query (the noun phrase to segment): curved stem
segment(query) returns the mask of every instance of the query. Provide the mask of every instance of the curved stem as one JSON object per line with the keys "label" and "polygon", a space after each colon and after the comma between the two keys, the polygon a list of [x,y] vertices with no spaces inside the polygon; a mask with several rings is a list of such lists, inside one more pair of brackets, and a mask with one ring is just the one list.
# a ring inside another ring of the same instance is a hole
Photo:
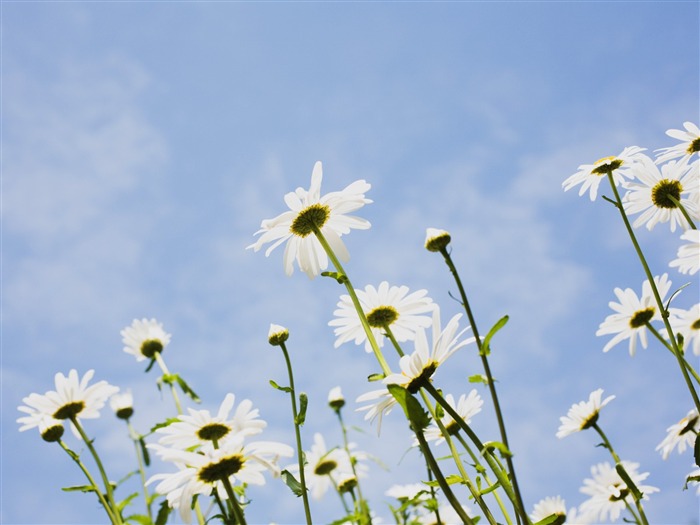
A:
{"label": "curved stem", "polygon": [[363,516],[365,521],[361,522],[371,525],[372,521],[366,501],[363,496],[360,481],[355,466],[355,461],[351,453],[347,433],[347,429],[342,418],[341,409],[335,410],[340,424],[343,438],[344,448],[348,456],[353,474],[357,483],[358,502],[357,500],[356,511],[359,511],[359,514]]}
{"label": "curved stem", "polygon": [[389,338],[392,344],[400,357],[402,357],[405,355],[400,345],[393,334],[388,324],[383,327],[385,331],[386,336]]}
{"label": "curved stem", "polygon": [[296,401],[296,395],[292,367],[291,363],[285,343],[282,341],[280,344],[285,360],[287,368],[290,386],[290,395],[292,407],[294,428],[297,447],[297,452],[300,480],[302,488],[302,495],[307,525],[311,525],[312,521],[309,504],[307,487],[306,483],[303,457],[303,450],[299,425],[297,420],[298,416]]}
{"label": "curved stem", "polygon": [[666,195],[676,206],[681,212],[684,217],[687,221],[691,229],[697,230],[697,228],[687,211],[680,200],[676,199],[673,195]]}
{"label": "curved stem", "polygon": [[[171,383],[170,385],[171,391],[177,411],[179,415],[183,414],[182,406],[176,389],[175,385]],[[155,359],[164,375],[171,375],[159,351],[154,354]]]}
{"label": "curved stem", "polygon": [[[670,344],[666,341],[658,331],[652,326],[650,322],[647,322],[646,326],[655,337],[674,355],[674,351]],[[684,351],[683,354],[683,362],[688,371],[693,377],[698,384],[700,384],[700,376],[695,370],[692,366],[685,358]],[[683,350],[679,348],[679,350]]]}
{"label": "curved stem", "polygon": [[639,245],[622,203],[620,195],[614,182],[612,171],[608,175],[608,179],[615,196],[615,205],[621,216],[639,259],[641,263],[650,286],[663,321],[675,356],[681,369],[681,372],[695,404],[696,409],[700,412],[700,399],[692,384],[685,365],[674,334],[668,318],[669,316],[662,301],[656,284],[645,257]]}

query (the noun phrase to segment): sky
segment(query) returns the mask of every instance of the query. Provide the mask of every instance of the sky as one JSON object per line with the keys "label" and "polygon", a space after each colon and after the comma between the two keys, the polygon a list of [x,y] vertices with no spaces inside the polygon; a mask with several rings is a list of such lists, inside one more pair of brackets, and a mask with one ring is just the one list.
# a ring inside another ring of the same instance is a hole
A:
{"label": "sky", "polygon": [[[424,480],[424,471],[399,412],[386,417],[380,435],[356,411],[355,397],[375,387],[365,379],[379,370],[372,356],[350,343],[336,349],[330,321],[343,289],[331,279],[284,275],[281,248],[268,257],[248,250],[261,221],[285,211],[284,193],[308,187],[314,162],[323,161],[323,192],[338,191],[359,178],[369,182],[371,203],[357,213],[373,225],[344,237],[352,258],[345,268],[357,288],[384,282],[427,290],[447,319],[460,311],[451,277],[440,257],[422,248],[427,226],[446,229],[481,332],[507,314],[511,320],[495,339],[491,360],[527,509],[546,496],[561,495],[571,507],[586,499],[579,491],[593,464],[610,460],[594,435],[584,432],[560,440],[555,437],[560,416],[598,387],[616,397],[599,420],[623,458],[639,463],[650,484],[662,489],[645,504],[650,523],[698,524],[700,511],[694,491],[681,490],[693,456],[674,454],[664,462],[655,447],[692,405],[673,358],[654,342],[631,359],[624,344],[602,353],[607,338],[594,336],[618,287],[639,290],[645,277],[614,207],[562,190],[561,183],[579,167],[635,144],[652,150],[674,144],[664,131],[699,121],[699,4],[669,1],[652,2],[2,2],[2,451],[0,521],[4,524],[103,524],[101,508],[87,494],[61,492],[61,487],[83,483],[80,472],[60,448],[43,442],[37,432],[17,432],[22,397],[54,389],[54,373],[95,369],[95,378],[134,392],[134,426],[142,432],[174,412],[172,400],[156,388],[157,375],[122,350],[120,331],[137,318],[156,318],[173,337],[163,356],[171,370],[181,374],[214,413],[227,393],[252,400],[268,424],[263,438],[293,444],[289,399],[267,382],[287,382],[283,356],[266,342],[269,323],[287,326],[297,389],[309,394],[309,413],[301,434],[308,448],[316,431],[336,445],[342,436],[326,400],[329,389],[340,385],[348,401],[344,416],[359,447],[382,459],[362,484],[376,514],[389,519],[384,492],[393,484]],[[667,272],[675,288],[689,282],[675,305],[685,309],[698,301],[698,280],[668,267],[680,240],[662,225],[636,231],[655,274]],[[86,425],[114,480],[135,468],[125,427],[106,409]],[[249,523],[300,523],[304,508],[278,479],[250,491]],[[456,396],[474,388],[465,378],[482,371],[473,348],[459,351],[435,377],[435,385]],[[315,522],[326,523],[343,515],[336,497],[311,502]],[[495,419],[486,409],[472,421],[483,440],[496,439]]]}

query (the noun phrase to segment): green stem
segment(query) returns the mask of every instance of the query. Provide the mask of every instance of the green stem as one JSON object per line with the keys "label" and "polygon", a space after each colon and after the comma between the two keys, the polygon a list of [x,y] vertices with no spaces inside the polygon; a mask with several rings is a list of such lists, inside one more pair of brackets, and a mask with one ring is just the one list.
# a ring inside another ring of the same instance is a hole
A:
{"label": "green stem", "polygon": [[144,461],[140,444],[140,436],[134,429],[127,418],[126,422],[129,434],[134,444],[142,486],[144,498],[146,505],[148,516],[151,522],[153,522],[152,510],[151,505],[150,496],[146,484],[146,479]]}
{"label": "green stem", "polygon": [[[651,324],[650,322],[647,322],[646,326],[655,337],[674,355],[674,351],[671,346]],[[689,373],[692,375],[696,382],[700,384],[700,376],[686,359],[683,352],[683,362]],[[683,350],[679,348],[679,350]]]}
{"label": "green stem", "polygon": [[115,519],[115,523],[120,524],[123,522],[114,497],[112,486],[107,476],[103,465],[91,441],[80,424],[76,416],[72,416],[70,419],[71,423],[75,426],[84,442],[88,448],[97,466],[106,489],[107,499],[113,512]]}
{"label": "green stem", "polygon": [[308,492],[306,483],[303,457],[303,450],[299,424],[297,419],[298,415],[296,403],[296,393],[291,362],[284,340],[278,345],[281,347],[285,360],[287,368],[290,386],[290,393],[293,415],[293,420],[295,431],[295,435],[297,447],[297,453],[301,487],[302,485],[302,495],[307,525],[311,525],[312,521],[308,496]]}
{"label": "green stem", "polygon": [[[468,317],[477,345],[478,351],[487,380],[487,384],[492,400],[501,439],[504,445],[510,450],[505,424],[496,390],[495,384],[486,353],[482,349],[482,340],[479,334],[474,315],[468,301],[467,296],[457,269],[446,247],[442,247],[440,251],[449,269],[453,276],[459,291],[462,304]],[[516,516],[523,516],[525,523],[529,523],[520,491],[512,458],[509,455],[506,460],[516,500]]]}
{"label": "green stem", "polygon": [[339,274],[342,276],[342,280],[357,312],[359,318],[371,347],[376,358],[380,365],[385,376],[389,375],[391,371],[378,345],[352,284],[343,267],[320,230],[314,224],[313,229],[314,233]]}
{"label": "green stem", "polygon": [[233,490],[233,488],[228,477],[224,477],[221,481],[226,491],[228,498],[228,500],[231,505],[236,523],[239,525],[246,525],[246,521],[244,516],[244,512]]}
{"label": "green stem", "polygon": [[78,466],[87,478],[105,510],[111,522],[116,525],[120,522],[113,512],[112,508],[105,498],[103,494],[91,474],[80,460],[78,454],[74,452],[60,439],[58,443],[68,454]]}
{"label": "green stem", "polygon": [[343,420],[340,407],[334,411],[336,412],[341,428],[343,438],[344,448],[348,456],[353,474],[357,483],[357,490],[359,501],[357,506],[356,504],[356,511],[359,510],[361,515],[367,520],[362,523],[372,524],[372,521],[366,501],[363,496],[358,475],[355,466],[355,461],[353,458],[350,448],[347,434],[347,430]]}
{"label": "green stem", "polygon": [[396,339],[395,338],[389,326],[390,325],[384,325],[383,329],[385,330],[385,334],[390,340],[392,344],[396,350],[399,356],[399,357],[403,357],[405,355],[400,345]]}
{"label": "green stem", "polygon": [[676,206],[681,212],[684,217],[687,221],[691,229],[697,230],[697,228],[691,218],[686,209],[680,201],[671,195],[666,195]]}
{"label": "green stem", "polygon": [[681,372],[695,404],[696,409],[700,412],[700,399],[693,386],[684,364],[684,360],[678,347],[676,339],[668,318],[668,314],[662,301],[652,273],[651,272],[644,255],[639,245],[622,203],[620,195],[614,182],[612,172],[608,172],[608,179],[615,196],[615,205],[621,216],[639,259],[642,265],[655,299],[656,304],[660,312],[675,356],[681,369]]}
{"label": "green stem", "polygon": [[[178,415],[182,415],[183,413],[182,407],[175,385],[171,383],[170,385],[171,391],[174,401]],[[155,359],[164,375],[171,375],[159,351],[154,354]]]}
{"label": "green stem", "polygon": [[213,489],[213,496],[218,506],[222,516],[223,522],[226,525],[234,525],[234,522],[229,518],[228,513],[229,513],[227,507],[223,502],[216,489]]}

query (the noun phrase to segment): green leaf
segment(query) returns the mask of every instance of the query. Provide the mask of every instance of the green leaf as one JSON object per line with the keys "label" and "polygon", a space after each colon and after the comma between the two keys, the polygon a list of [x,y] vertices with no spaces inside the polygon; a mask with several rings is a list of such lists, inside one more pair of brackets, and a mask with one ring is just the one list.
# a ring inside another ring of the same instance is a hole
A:
{"label": "green leaf", "polygon": [[176,379],[178,383],[184,394],[188,395],[194,402],[199,403],[202,401],[199,397],[180,376],[176,374]]}
{"label": "green leaf", "polygon": [[302,392],[299,396],[300,407],[299,412],[296,418],[295,422],[299,427],[303,426],[305,420],[308,403],[308,397],[306,393]]}
{"label": "green leaf", "polygon": [[152,368],[156,362],[156,358],[152,358],[149,363],[145,371],[145,373],[149,372]]}
{"label": "green leaf", "polygon": [[482,490],[480,490],[480,495],[485,495],[490,493],[494,491],[501,486],[500,482],[497,481],[492,485]]}
{"label": "green leaf", "polygon": [[445,481],[446,481],[448,485],[450,485],[458,483],[463,483],[465,482],[464,478],[458,475],[454,474],[445,477]]}
{"label": "green leaf", "polygon": [[488,378],[485,376],[480,374],[476,374],[469,377],[468,380],[470,383],[482,383],[486,385],[490,384],[489,383]]}
{"label": "green leaf", "polygon": [[617,463],[615,467],[617,472],[630,490],[633,494],[635,500],[639,500],[642,498],[642,494],[637,487],[629,475],[626,471],[621,463]]}
{"label": "green leaf", "polygon": [[552,514],[533,524],[534,525],[561,525],[565,523],[566,517],[565,515]]}
{"label": "green leaf", "polygon": [[695,439],[694,448],[694,457],[696,465],[696,466],[700,466],[700,434],[697,434]]}
{"label": "green leaf", "polygon": [[125,499],[120,502],[117,503],[117,506],[120,513],[131,501],[139,495],[139,493],[135,492],[126,497]]}
{"label": "green leaf", "polygon": [[509,316],[506,315],[499,320],[490,330],[484,339],[481,346],[482,350],[481,354],[486,356],[490,354],[490,342],[494,335],[501,329],[505,326],[509,319]]}
{"label": "green leaf", "polygon": [[391,384],[386,386],[392,395],[402,407],[406,416],[411,423],[414,431],[421,431],[429,425],[430,421],[430,417],[417,400],[404,388],[394,384]]}
{"label": "green leaf", "polygon": [[369,382],[381,381],[385,378],[385,374],[381,373],[376,373],[369,375],[368,378],[367,378]]}
{"label": "green leaf", "polygon": [[487,450],[497,449],[503,457],[512,457],[513,455],[512,453],[503,443],[495,441],[491,441],[484,443],[484,447],[481,452],[483,456]]}
{"label": "green leaf", "polygon": [[138,474],[139,470],[137,469],[126,474],[123,478],[119,480],[116,484],[117,487],[121,485],[130,478],[135,475]]}
{"label": "green leaf", "polygon": [[77,486],[63,487],[62,490],[66,492],[81,492],[85,493],[92,492],[96,492],[96,490],[94,486],[90,485],[79,485],[81,486]]}
{"label": "green leaf", "polygon": [[166,499],[161,504],[156,518],[155,525],[164,525],[166,524],[171,510]]}
{"label": "green leaf", "polygon": [[150,433],[154,433],[158,429],[166,427],[172,424],[180,421],[180,419],[178,418],[169,418],[164,421],[159,423],[158,423],[151,428]]}
{"label": "green leaf", "polygon": [[124,518],[125,523],[126,522],[135,522],[141,525],[152,525],[152,523],[151,519],[147,516],[138,514],[134,514]]}
{"label": "green leaf", "polygon": [[141,449],[144,462],[144,463],[146,467],[150,466],[150,455],[146,446],[145,440],[144,440],[143,436],[140,436],[138,441]]}
{"label": "green leaf", "polygon": [[340,284],[344,284],[348,280],[346,275],[339,272],[332,272],[326,271],[321,273],[321,275],[325,277],[329,277],[334,279]]}
{"label": "green leaf", "polygon": [[304,488],[296,479],[292,473],[285,469],[281,472],[281,476],[286,485],[290,488],[293,493],[298,497],[302,496],[304,492]]}
{"label": "green leaf", "polygon": [[270,385],[274,388],[281,391],[288,393],[291,393],[292,391],[291,387],[283,387],[279,385],[273,380],[269,380]]}

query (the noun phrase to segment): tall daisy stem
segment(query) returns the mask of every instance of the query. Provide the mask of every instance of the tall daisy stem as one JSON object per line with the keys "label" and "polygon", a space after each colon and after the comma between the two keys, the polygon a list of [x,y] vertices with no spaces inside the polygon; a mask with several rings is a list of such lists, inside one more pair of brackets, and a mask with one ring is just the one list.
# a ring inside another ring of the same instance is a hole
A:
{"label": "tall daisy stem", "polygon": [[141,438],[135,430],[128,419],[126,421],[129,435],[134,445],[143,492],[145,502],[148,516],[151,521],[153,521],[151,499],[147,488],[145,470],[144,459],[140,443]]}
{"label": "tall daisy stem", "polygon": [[78,466],[85,475],[105,510],[110,520],[113,525],[121,523],[115,515],[111,506],[105,498],[103,493],[100,489],[92,476],[80,459],[78,455],[73,451],[60,439],[58,443],[68,454]]}
{"label": "tall daisy stem", "polygon": [[614,182],[612,171],[607,174],[610,185],[615,196],[615,205],[619,212],[629,235],[647,278],[663,321],[673,349],[673,353],[677,360],[683,377],[693,399],[696,408],[700,413],[700,399],[691,381],[687,371],[681,351],[678,347],[676,339],[668,318],[669,316],[662,301],[652,273],[637,240],[624,208],[621,197]]}
{"label": "tall daisy stem", "polygon": [[697,230],[697,228],[686,209],[681,202],[672,195],[666,195],[676,206],[681,212],[684,217],[687,221],[691,229]]}
{"label": "tall daisy stem", "polygon": [[233,512],[235,520],[238,525],[246,525],[246,521],[244,516],[244,512],[238,500],[228,477],[224,477],[221,481],[226,491],[231,508]]}
{"label": "tall daisy stem", "polygon": [[368,321],[360,303],[354,288],[342,265],[338,259],[319,228],[313,224],[313,231],[329,258],[338,272],[342,277],[342,281],[345,286],[352,301],[371,347],[376,358],[380,365],[385,376],[390,374],[391,371],[377,343]]}
{"label": "tall daisy stem", "polygon": [[[172,382],[170,385],[171,391],[176,408],[179,415],[183,414],[182,406],[175,386]],[[154,354],[155,359],[164,375],[168,376],[170,374],[169,370],[159,351]]]}
{"label": "tall daisy stem", "polygon": [[[662,344],[665,347],[674,355],[674,351],[671,346],[651,324],[649,321],[646,325],[649,330]],[[683,362],[688,371],[693,377],[698,384],[700,384],[700,376],[695,370],[690,363],[686,360],[683,354]]]}
{"label": "tall daisy stem", "polygon": [[358,475],[355,466],[355,461],[352,456],[349,444],[346,427],[341,413],[341,409],[334,409],[338,418],[342,433],[344,448],[350,460],[351,469],[355,478],[357,481],[357,501],[354,497],[353,500],[356,504],[356,510],[363,518],[362,523],[370,525],[372,524],[371,516],[369,512],[367,503],[363,496]]}
{"label": "tall daisy stem", "polygon": [[[502,442],[510,450],[505,424],[496,390],[495,384],[486,353],[482,350],[482,340],[479,334],[474,315],[468,301],[467,296],[457,269],[446,247],[441,247],[440,251],[449,269],[453,276],[459,291],[462,304],[468,317],[474,335],[484,371],[487,380],[487,384],[492,400]],[[516,513],[519,516],[526,516],[524,505],[518,484],[514,465],[511,457],[507,455],[506,460],[516,500],[516,504],[520,511]],[[529,522],[526,518],[525,523]]]}
{"label": "tall daisy stem", "polygon": [[286,363],[288,373],[290,388],[290,396],[291,400],[294,424],[300,480],[302,488],[302,495],[307,525],[311,525],[312,521],[308,496],[308,492],[305,477],[303,448],[302,445],[296,400],[296,393],[291,362],[284,340],[278,345],[281,347]]}

